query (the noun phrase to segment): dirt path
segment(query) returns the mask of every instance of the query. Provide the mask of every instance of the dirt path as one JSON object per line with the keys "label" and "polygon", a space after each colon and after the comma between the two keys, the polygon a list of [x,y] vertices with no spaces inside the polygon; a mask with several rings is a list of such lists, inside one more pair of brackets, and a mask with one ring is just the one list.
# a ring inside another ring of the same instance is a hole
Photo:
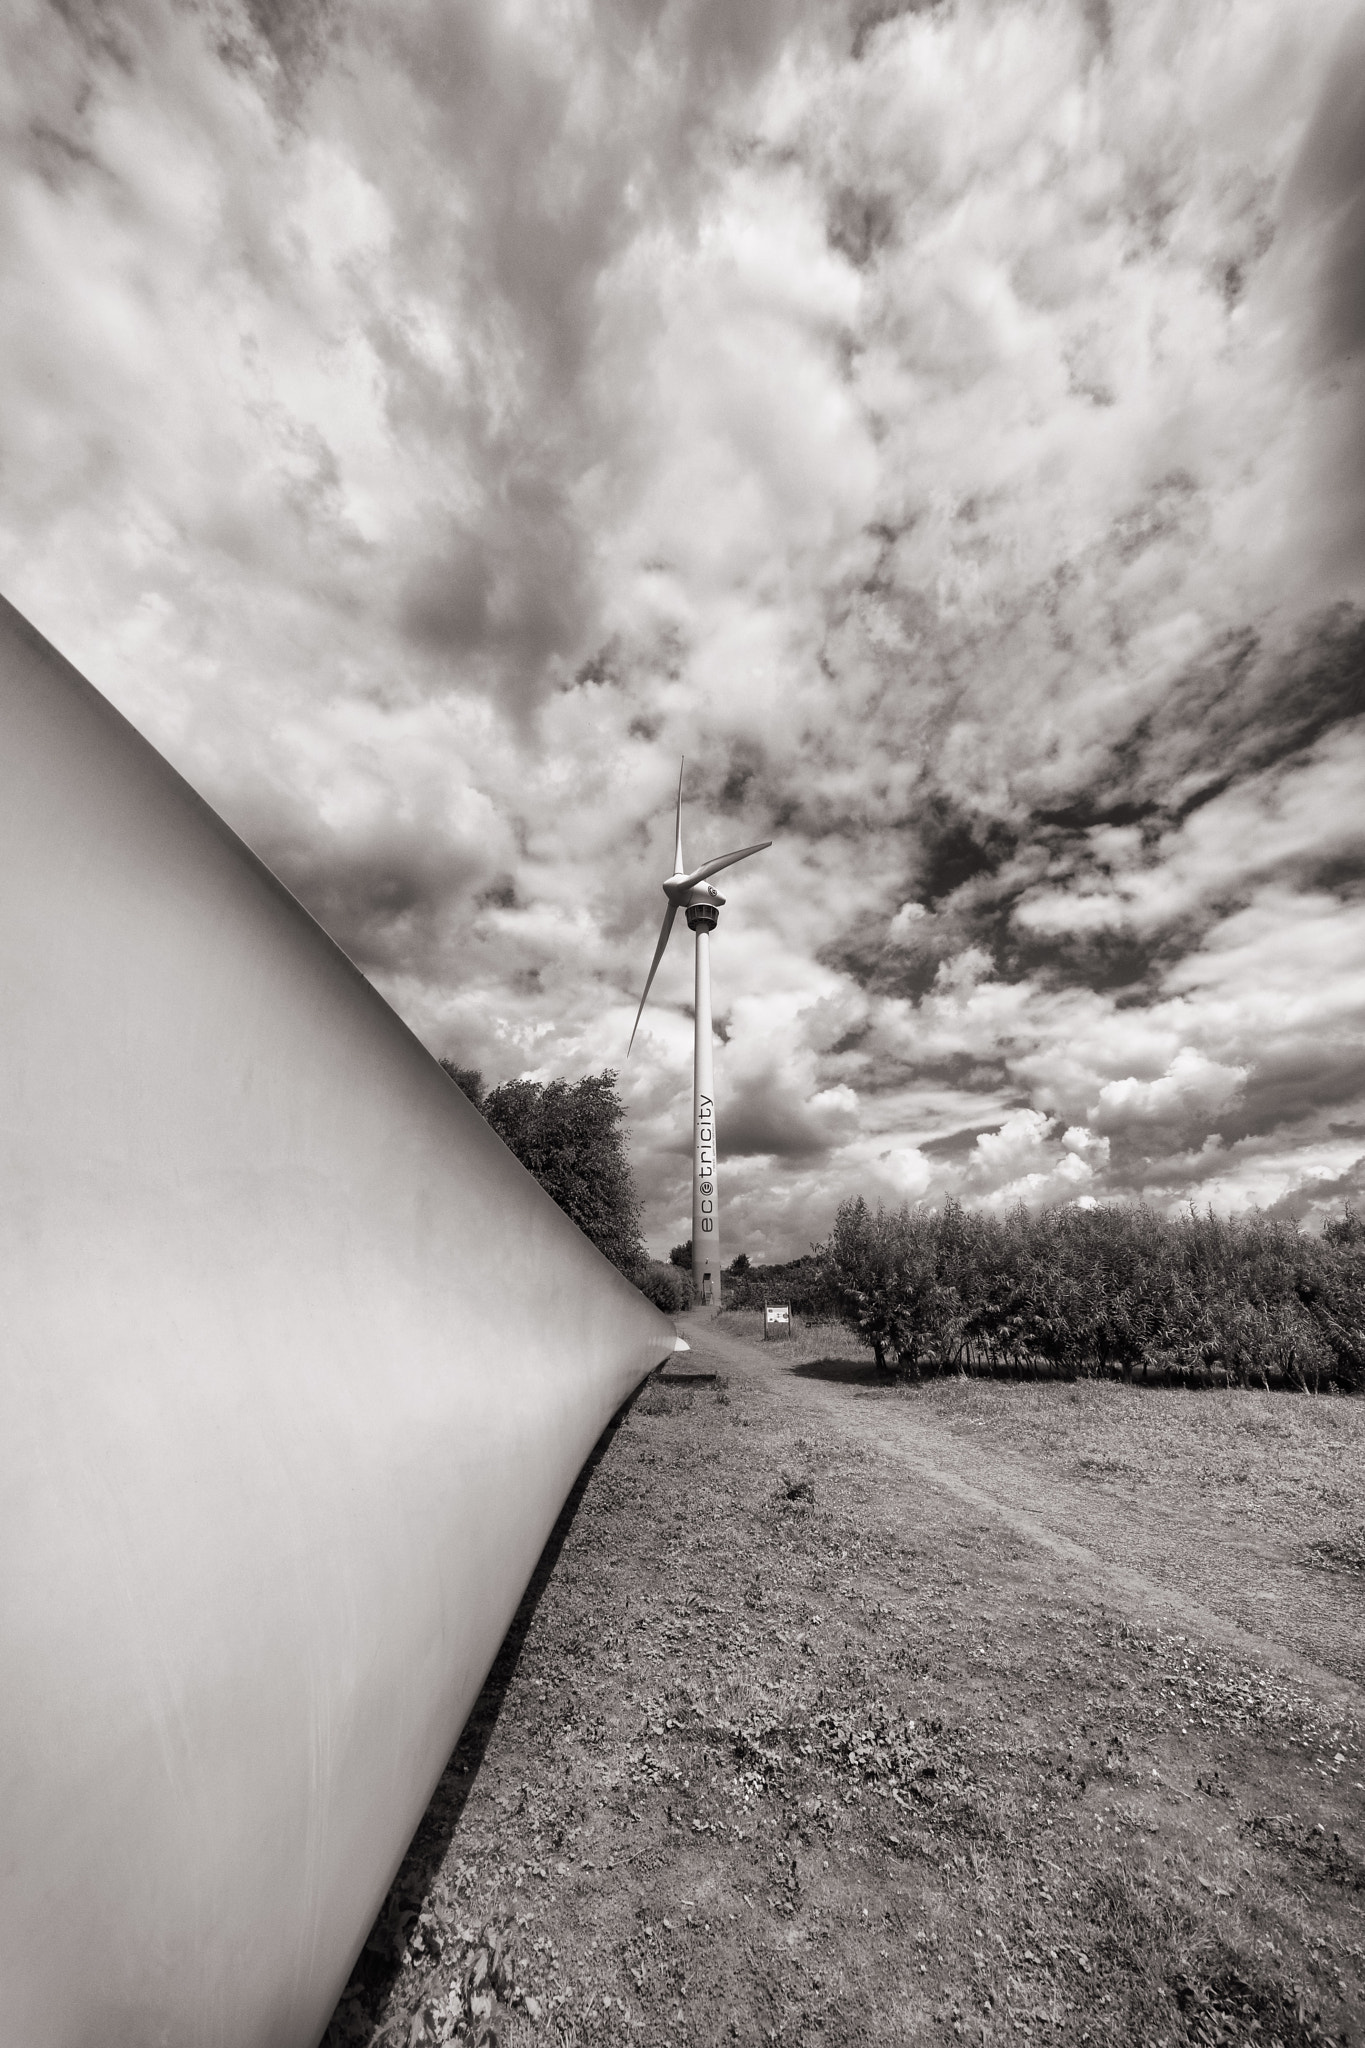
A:
{"label": "dirt path", "polygon": [[[1365,1777],[1358,1684],[1349,1661],[1359,1594],[1350,1573],[1317,1573],[1316,1605],[1299,1597],[1304,1536],[1356,1511],[1364,1416],[1250,1402],[1178,1408],[1113,1388],[1009,1387],[976,1382],[888,1392],[851,1356],[756,1346],[735,1325],[688,1318],[691,1366],[719,1374],[689,1387],[651,1382],[600,1441],[555,1532],[330,2028],[326,2048],[935,2048],[1191,2048],[1274,2040],[1283,2048],[1365,2048]],[[1269,1573],[1274,1622],[1246,1623]]]}
{"label": "dirt path", "polygon": [[[833,1436],[897,1467],[997,1520],[1065,1565],[1086,1591],[1106,1598],[1148,1624],[1186,1631],[1296,1680],[1333,1710],[1349,1716],[1365,1711],[1365,1689],[1340,1671],[1327,1669],[1272,1633],[1244,1628],[1235,1618],[1130,1565],[1119,1563],[1067,1532],[1084,1522],[1112,1523],[1114,1516],[1090,1499],[1077,1503],[1076,1489],[1043,1480],[1005,1452],[965,1453],[960,1441],[917,1407],[792,1368],[776,1343],[767,1353],[727,1333],[722,1322],[696,1320],[687,1329],[691,1353],[678,1369],[724,1370],[778,1401],[789,1423],[803,1413],[826,1442]],[[1136,1548],[1134,1508],[1124,1503],[1118,1541]],[[973,1466],[996,1482],[989,1488],[968,1474]],[[1255,1546],[1249,1561],[1253,1571],[1264,1568]],[[1105,1531],[1112,1547],[1117,1534],[1111,1525]],[[1242,1573],[1226,1578],[1231,1592]]]}

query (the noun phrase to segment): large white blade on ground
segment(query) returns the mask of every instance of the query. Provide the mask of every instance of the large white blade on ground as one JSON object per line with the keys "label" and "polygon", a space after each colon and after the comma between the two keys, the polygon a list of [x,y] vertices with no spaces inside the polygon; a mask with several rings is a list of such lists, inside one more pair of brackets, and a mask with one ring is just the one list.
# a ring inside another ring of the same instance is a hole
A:
{"label": "large white blade on ground", "polygon": [[683,859],[681,821],[681,803],[685,757],[683,757],[680,768],[677,796],[674,875],[681,874],[683,870]]}
{"label": "large white blade on ground", "polygon": [[648,974],[633,1027],[627,1053],[629,1057],[640,1018],[658,967],[665,951],[677,911],[677,905],[670,903],[665,913],[658,941]]}
{"label": "large white blade on ground", "polygon": [[715,858],[703,864],[685,878],[693,887],[718,872],[770,846],[772,841],[755,844]]}
{"label": "large white blade on ground", "polygon": [[674,1329],[575,1229],[339,949],[160,756],[11,609],[0,603],[0,1301],[0,2040],[30,2048],[306,2048],[318,2041],[580,1466],[615,1409],[674,1345]]}

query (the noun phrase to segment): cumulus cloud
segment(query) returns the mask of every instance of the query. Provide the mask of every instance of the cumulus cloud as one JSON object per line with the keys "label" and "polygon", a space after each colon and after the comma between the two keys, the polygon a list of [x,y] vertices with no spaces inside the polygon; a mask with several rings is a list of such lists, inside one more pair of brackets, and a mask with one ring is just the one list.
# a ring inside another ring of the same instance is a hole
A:
{"label": "cumulus cloud", "polygon": [[1096,1169],[1107,1157],[1107,1146],[1087,1131],[1069,1128],[1056,1143],[1056,1120],[1033,1108],[1023,1108],[1010,1115],[997,1131],[979,1134],[967,1165],[966,1188],[988,1207],[999,1208],[1022,1202],[1033,1204],[1093,1199],[1091,1188]]}
{"label": "cumulus cloud", "polygon": [[1206,1124],[1241,1095],[1247,1076],[1247,1068],[1219,1064],[1189,1045],[1181,1047],[1164,1074],[1146,1080],[1132,1075],[1105,1083],[1100,1089],[1090,1120],[1102,1131],[1136,1122],[1159,1123],[1197,1119]]}
{"label": "cumulus cloud", "polygon": [[[1149,0],[1104,17],[1075,0],[975,0],[897,11],[697,0],[553,8],[110,0],[95,11],[14,0],[0,35],[0,583],[247,836],[434,1047],[499,1078],[620,1066],[661,909],[678,756],[688,755],[688,848],[776,841],[735,876],[714,951],[721,1128],[730,1151],[727,1243],[772,1255],[804,1248],[848,1192],[889,1200],[1258,1200],[1312,1213],[1355,1184],[1365,1123],[1365,879],[1357,801],[1365,764],[1365,394],[1360,363],[1365,45],[1352,1],[1236,0],[1214,11]],[[685,1236],[690,971],[675,940],[623,1079],[654,1242]]]}

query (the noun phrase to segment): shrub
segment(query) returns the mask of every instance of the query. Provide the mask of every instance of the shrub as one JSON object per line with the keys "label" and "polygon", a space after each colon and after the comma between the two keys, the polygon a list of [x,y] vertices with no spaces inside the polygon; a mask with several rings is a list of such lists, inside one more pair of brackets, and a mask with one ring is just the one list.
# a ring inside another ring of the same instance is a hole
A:
{"label": "shrub", "polygon": [[[931,1349],[941,1355],[961,1320],[961,1302],[953,1285],[944,1279],[940,1263],[941,1218],[932,1212],[870,1210],[862,1197],[841,1204],[823,1260],[839,1317],[871,1346],[878,1369],[887,1369],[889,1353],[894,1353],[897,1366],[917,1371]],[[949,1211],[954,1221],[961,1212]]]}
{"label": "shrub", "polygon": [[442,1066],[482,1112],[486,1120],[557,1204],[612,1263],[634,1281],[647,1261],[640,1226],[640,1209],[627,1152],[623,1106],[616,1090],[616,1075],[608,1070],[573,1083],[560,1080],[545,1084],[519,1078],[484,1094],[480,1074],[443,1060]]}
{"label": "shrub", "polygon": [[675,1314],[691,1309],[691,1280],[673,1264],[657,1260],[648,1260],[636,1275],[636,1283],[647,1298],[665,1313]]}
{"label": "shrub", "polygon": [[1312,1239],[1293,1224],[1256,1214],[1233,1219],[1192,1213],[1171,1220],[1138,1203],[1032,1212],[1021,1206],[1002,1216],[966,1212],[954,1201],[933,1210],[872,1211],[861,1199],[841,1205],[830,1241],[817,1252],[834,1312],[870,1345],[879,1364],[922,1369],[925,1365],[1062,1374],[1157,1373],[1192,1380],[1365,1389],[1365,1237],[1351,1216]]}
{"label": "shrub", "polygon": [[1352,1209],[1350,1203],[1345,1202],[1342,1217],[1329,1219],[1323,1228],[1323,1237],[1329,1243],[1339,1246],[1365,1244],[1365,1220],[1357,1216]]}
{"label": "shrub", "polygon": [[812,1254],[793,1261],[766,1266],[750,1265],[746,1271],[736,1274],[732,1268],[726,1275],[723,1292],[725,1309],[760,1311],[769,1301],[789,1304],[794,1314],[811,1321],[835,1319],[835,1312],[830,1298],[827,1273],[819,1257]]}

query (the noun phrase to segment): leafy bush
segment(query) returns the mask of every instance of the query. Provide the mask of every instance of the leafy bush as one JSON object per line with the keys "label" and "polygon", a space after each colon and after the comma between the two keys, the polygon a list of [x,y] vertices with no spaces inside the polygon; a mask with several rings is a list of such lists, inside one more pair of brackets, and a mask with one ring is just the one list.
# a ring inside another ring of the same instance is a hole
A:
{"label": "leafy bush", "polygon": [[1323,1235],[1328,1242],[1339,1246],[1365,1243],[1365,1221],[1355,1214],[1347,1201],[1342,1217],[1330,1219],[1324,1226]]}
{"label": "leafy bush", "polygon": [[1235,1385],[1365,1388],[1365,1236],[1346,1223],[1311,1239],[1293,1225],[1256,1214],[1234,1219],[1191,1213],[1173,1221],[1140,1204],[1034,1212],[1020,1207],[1001,1217],[967,1212],[951,1200],[942,1210],[871,1210],[860,1198],[841,1205],[829,1243],[817,1249],[828,1297],[836,1314],[871,1346],[879,1366],[919,1371],[924,1367],[1081,1374],[1141,1373]]}
{"label": "leafy bush", "polygon": [[822,1260],[812,1253],[795,1261],[767,1266],[750,1265],[744,1273],[727,1273],[724,1289],[724,1305],[728,1310],[760,1310],[769,1301],[789,1304],[794,1314],[813,1320],[832,1320],[835,1313],[829,1297],[828,1279]]}
{"label": "leafy bush", "polygon": [[672,1263],[650,1259],[634,1277],[637,1284],[651,1302],[667,1314],[676,1314],[690,1309],[692,1292],[690,1279]]}
{"label": "leafy bush", "polygon": [[443,1060],[441,1065],[481,1111],[487,1121],[551,1197],[604,1255],[632,1280],[638,1280],[646,1262],[638,1201],[626,1147],[624,1112],[613,1071],[587,1076],[578,1082],[513,1080],[484,1094],[480,1074]]}
{"label": "leafy bush", "polygon": [[917,1370],[927,1349],[942,1351],[945,1341],[961,1320],[961,1303],[939,1257],[940,1215],[929,1212],[912,1216],[908,1208],[889,1214],[880,1204],[874,1215],[861,1197],[841,1205],[823,1258],[838,1315],[871,1346],[878,1367],[885,1370],[892,1351],[899,1366]]}

